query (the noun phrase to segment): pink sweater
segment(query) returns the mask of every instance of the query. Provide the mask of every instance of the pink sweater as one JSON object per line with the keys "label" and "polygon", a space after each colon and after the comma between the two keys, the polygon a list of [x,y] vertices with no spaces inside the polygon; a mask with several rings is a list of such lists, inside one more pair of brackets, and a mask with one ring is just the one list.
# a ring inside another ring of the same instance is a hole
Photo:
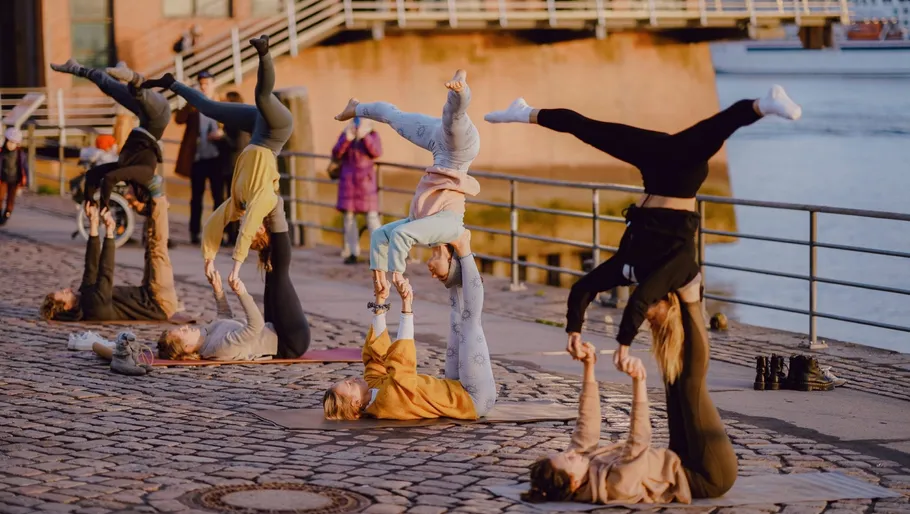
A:
{"label": "pink sweater", "polygon": [[465,194],[476,196],[480,191],[480,186],[478,181],[464,172],[432,166],[426,169],[426,173],[418,183],[411,205],[409,216],[412,220],[420,219],[444,211],[452,211],[464,215],[466,207]]}

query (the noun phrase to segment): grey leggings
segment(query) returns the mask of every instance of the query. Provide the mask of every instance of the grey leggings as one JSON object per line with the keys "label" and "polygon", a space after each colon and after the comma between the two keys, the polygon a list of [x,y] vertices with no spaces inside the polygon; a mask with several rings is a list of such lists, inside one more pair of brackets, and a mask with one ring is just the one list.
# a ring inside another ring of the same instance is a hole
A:
{"label": "grey leggings", "polygon": [[459,380],[474,402],[476,413],[481,417],[487,414],[496,403],[498,392],[494,378],[487,344],[481,322],[484,297],[484,285],[473,255],[463,257],[454,257],[460,259],[462,278],[462,285],[450,288],[451,313],[450,318],[450,332],[446,349],[445,378]]}
{"label": "grey leggings", "polygon": [[101,70],[86,68],[84,76],[94,83],[100,90],[139,118],[141,128],[150,133],[156,140],[160,140],[170,120],[170,107],[168,101],[161,93],[146,89],[138,89],[131,85],[124,84],[110,76],[105,72]]}
{"label": "grey leggings", "polygon": [[386,102],[362,103],[357,106],[355,111],[358,116],[388,124],[401,136],[418,146],[432,152],[434,159],[434,166],[463,172],[467,172],[472,162],[479,153],[480,143],[478,131],[466,112],[471,99],[470,88],[466,86],[462,92],[449,91],[441,119],[422,114],[403,112],[394,105]]}
{"label": "grey leggings", "polygon": [[255,106],[237,103],[212,101],[199,91],[176,81],[170,88],[204,115],[217,121],[233,129],[252,133],[250,144],[267,148],[276,154],[279,154],[293,132],[293,118],[290,112],[272,92],[275,82],[274,66],[270,54],[260,56],[255,92]]}

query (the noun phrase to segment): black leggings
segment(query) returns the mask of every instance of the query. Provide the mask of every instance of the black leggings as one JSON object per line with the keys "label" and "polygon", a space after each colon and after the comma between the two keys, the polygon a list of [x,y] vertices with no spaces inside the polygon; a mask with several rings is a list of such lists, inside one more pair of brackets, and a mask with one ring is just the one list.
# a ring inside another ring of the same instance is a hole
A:
{"label": "black leggings", "polygon": [[669,449],[679,456],[686,474],[693,498],[715,498],[723,495],[733,486],[738,474],[737,456],[727,435],[721,418],[710,397],[706,379],[709,365],[710,347],[700,303],[681,303],[681,315],[685,338],[683,350],[683,367],[680,375],[672,385],[665,384],[669,431]]}
{"label": "black leggings", "polygon": [[702,166],[721,149],[724,143],[737,129],[755,122],[762,117],[753,108],[754,100],[741,100],[724,110],[674,135],[615,123],[594,120],[567,109],[540,109],[536,123],[551,130],[571,134],[580,140],[615,158],[637,167],[642,171],[669,174],[690,168]]}
{"label": "black leggings", "polygon": [[273,324],[278,337],[278,358],[298,358],[306,352],[310,343],[310,331],[308,322],[289,274],[291,255],[291,244],[289,232],[270,233],[271,262],[272,270],[266,273],[264,299],[264,320]]}

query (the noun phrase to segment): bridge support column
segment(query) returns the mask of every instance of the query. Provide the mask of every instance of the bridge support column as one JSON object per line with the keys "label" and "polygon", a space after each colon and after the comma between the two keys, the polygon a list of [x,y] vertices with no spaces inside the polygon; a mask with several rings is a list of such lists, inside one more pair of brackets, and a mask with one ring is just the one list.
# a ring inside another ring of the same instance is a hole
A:
{"label": "bridge support column", "polygon": [[[318,167],[313,158],[297,157],[279,158],[279,173],[292,176],[288,179],[281,179],[280,184],[281,195],[298,202],[287,201],[285,204],[288,217],[290,222],[301,221],[319,222],[318,207],[301,202],[317,200],[317,184],[309,180],[316,177]],[[290,110],[294,119],[295,129],[285,147],[285,151],[306,152],[314,152],[314,135],[308,91],[306,87],[292,87],[276,91],[277,96]],[[312,227],[292,226],[291,230],[293,243],[309,247],[321,243],[321,230]]]}
{"label": "bridge support column", "polygon": [[834,45],[833,29],[831,25],[825,25],[827,26],[800,27],[799,32],[799,37],[804,48],[814,50],[833,47]]}

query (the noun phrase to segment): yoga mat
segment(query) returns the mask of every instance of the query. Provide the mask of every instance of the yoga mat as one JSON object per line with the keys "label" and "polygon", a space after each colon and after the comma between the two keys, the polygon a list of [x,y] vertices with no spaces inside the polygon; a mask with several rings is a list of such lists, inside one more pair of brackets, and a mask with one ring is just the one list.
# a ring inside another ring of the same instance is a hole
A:
{"label": "yoga mat", "polygon": [[[245,364],[289,364],[334,362],[353,363],[358,363],[362,361],[361,350],[356,348],[339,348],[335,349],[310,350],[301,357],[296,359],[268,359],[252,361],[227,361],[205,360],[182,360],[178,361],[154,358],[152,365],[165,367],[174,366],[211,366]],[[108,360],[112,359],[112,349],[94,342],[92,349],[99,357]]]}
{"label": "yoga mat", "polygon": [[577,407],[571,407],[553,403],[537,402],[499,402],[486,417],[476,420],[462,420],[447,418],[408,420],[390,420],[370,418],[364,418],[355,421],[339,420],[325,420],[323,408],[309,409],[263,410],[252,412],[258,417],[287,429],[320,429],[335,430],[340,429],[363,430],[391,427],[418,427],[430,425],[453,424],[498,423],[517,423],[547,421],[567,421],[577,419]]}
{"label": "yoga mat", "polygon": [[[872,499],[901,497],[899,493],[837,472],[817,473],[808,473],[763,475],[742,477],[738,478],[733,488],[721,498],[707,499],[694,499],[691,504],[672,503],[664,505],[674,507],[725,507],[755,504],[785,504],[814,501],[832,501],[848,499]],[[612,507],[629,508],[630,504],[593,504],[570,502],[529,503],[520,500],[520,494],[528,489],[528,483],[506,486],[485,486],[492,493],[515,501],[544,512],[583,512]]]}
{"label": "yoga mat", "polygon": [[188,315],[176,315],[166,320],[109,320],[105,321],[91,320],[69,321],[51,320],[47,320],[50,324],[71,325],[77,324],[94,325],[114,325],[119,326],[169,324],[173,325],[196,324],[198,320]]}

